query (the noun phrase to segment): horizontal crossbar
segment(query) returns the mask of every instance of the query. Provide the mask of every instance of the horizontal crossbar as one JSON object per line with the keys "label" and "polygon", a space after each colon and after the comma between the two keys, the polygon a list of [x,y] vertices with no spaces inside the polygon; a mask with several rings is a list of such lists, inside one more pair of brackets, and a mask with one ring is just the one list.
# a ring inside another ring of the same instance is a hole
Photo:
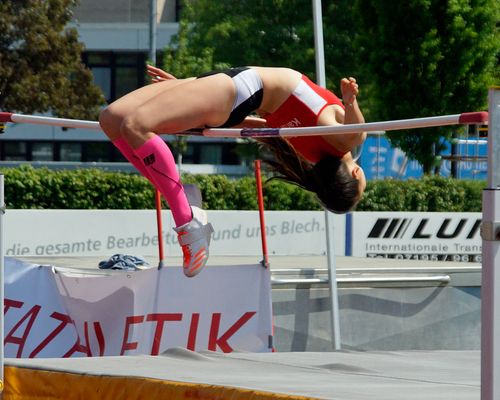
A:
{"label": "horizontal crossbar", "polygon": [[[274,137],[278,136],[285,137],[315,135],[325,135],[380,131],[401,130],[451,125],[488,124],[488,112],[471,112],[460,114],[378,122],[331,126],[300,127],[294,128],[273,128],[237,129],[233,128],[227,129],[218,128],[196,129],[176,133],[183,135],[190,135],[212,137]],[[22,123],[86,129],[101,130],[99,122],[82,120],[17,114],[6,112],[0,112],[0,122]]]}

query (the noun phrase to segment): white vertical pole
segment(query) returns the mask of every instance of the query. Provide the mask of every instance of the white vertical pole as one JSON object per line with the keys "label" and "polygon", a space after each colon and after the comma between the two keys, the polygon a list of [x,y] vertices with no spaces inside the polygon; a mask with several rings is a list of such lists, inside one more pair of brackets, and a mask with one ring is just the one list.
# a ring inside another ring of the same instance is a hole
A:
{"label": "white vertical pole", "polygon": [[157,25],[157,0],[150,0],[150,11],[149,38],[149,57],[152,65],[156,66],[156,47]]}
{"label": "white vertical pole", "polygon": [[[338,351],[341,347],[339,307],[335,260],[333,229],[333,216],[327,211],[325,211],[326,248],[327,252],[329,283],[331,306],[332,342],[334,349]],[[322,16],[321,0],[313,0],[313,12],[314,26],[315,48],[316,72],[318,85],[326,88],[326,79],[324,57],[323,31]]]}
{"label": "white vertical pole", "polygon": [[333,217],[332,213],[325,211],[325,224],[327,247],[327,255],[328,269],[329,283],[331,307],[332,344],[335,350],[341,350],[341,345],[339,309],[338,291],[335,260],[334,237],[333,233],[334,229]]}
{"label": "white vertical pole", "polygon": [[481,343],[481,400],[496,400],[500,398],[500,272],[500,223],[500,86],[489,90],[488,174],[488,186],[483,192],[483,213],[481,230],[483,263],[482,268],[482,286],[481,290],[482,308]]}
{"label": "white vertical pole", "polygon": [[4,384],[4,242],[3,219],[5,211],[4,196],[4,176],[0,171],[0,394],[3,390]]}
{"label": "white vertical pole", "polygon": [[321,0],[313,0],[313,13],[314,27],[315,49],[315,54],[317,81],[318,85],[326,88],[326,75],[325,71],[324,50],[323,30],[322,13]]}

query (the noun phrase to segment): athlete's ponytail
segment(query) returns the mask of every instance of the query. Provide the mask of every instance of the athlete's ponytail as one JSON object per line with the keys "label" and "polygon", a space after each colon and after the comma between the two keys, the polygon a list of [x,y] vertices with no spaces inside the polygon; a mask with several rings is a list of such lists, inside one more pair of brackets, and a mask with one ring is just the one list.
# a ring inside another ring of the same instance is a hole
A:
{"label": "athlete's ponytail", "polygon": [[335,213],[344,213],[352,209],[360,199],[359,186],[359,181],[352,176],[347,166],[339,157],[327,156],[314,165],[300,156],[287,140],[280,138],[258,138],[257,141],[275,157],[267,157],[263,159],[278,174],[271,178],[281,179],[301,187],[316,194],[319,201],[326,209]]}

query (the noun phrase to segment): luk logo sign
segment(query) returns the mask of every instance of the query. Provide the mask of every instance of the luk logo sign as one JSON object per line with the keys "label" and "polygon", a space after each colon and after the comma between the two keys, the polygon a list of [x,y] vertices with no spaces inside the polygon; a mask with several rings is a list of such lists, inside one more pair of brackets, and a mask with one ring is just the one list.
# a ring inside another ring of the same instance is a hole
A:
{"label": "luk logo sign", "polygon": [[377,258],[386,258],[437,261],[472,262],[481,263],[481,244],[480,235],[481,213],[434,213],[403,212],[393,213],[361,214],[359,220],[355,222],[354,233],[358,228],[365,239],[353,241],[354,252],[362,256]]}
{"label": "luk logo sign", "polygon": [[429,239],[433,238],[442,239],[454,239],[458,238],[469,239],[474,239],[479,233],[481,219],[475,218],[472,219],[468,218],[445,218],[438,224],[429,224],[431,218],[378,218],[374,224],[367,238],[374,239]]}

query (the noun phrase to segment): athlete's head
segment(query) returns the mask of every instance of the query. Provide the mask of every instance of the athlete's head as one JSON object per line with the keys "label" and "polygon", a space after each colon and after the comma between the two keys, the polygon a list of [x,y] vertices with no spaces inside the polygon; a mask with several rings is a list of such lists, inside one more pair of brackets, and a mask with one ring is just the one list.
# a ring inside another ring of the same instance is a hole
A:
{"label": "athlete's head", "polygon": [[313,166],[311,172],[311,187],[324,207],[329,210],[336,213],[344,213],[354,208],[361,198],[366,186],[366,180],[363,169],[353,161],[350,157],[346,159],[333,156],[327,156]]}
{"label": "athlete's head", "polygon": [[331,156],[327,156],[314,165],[303,159],[287,141],[281,138],[261,138],[257,140],[273,153],[274,159],[265,161],[279,174],[275,177],[297,185],[316,194],[319,201],[328,210],[337,213],[345,213],[352,209],[360,200],[366,186],[366,181],[363,170],[356,164],[350,155],[342,158]]}

